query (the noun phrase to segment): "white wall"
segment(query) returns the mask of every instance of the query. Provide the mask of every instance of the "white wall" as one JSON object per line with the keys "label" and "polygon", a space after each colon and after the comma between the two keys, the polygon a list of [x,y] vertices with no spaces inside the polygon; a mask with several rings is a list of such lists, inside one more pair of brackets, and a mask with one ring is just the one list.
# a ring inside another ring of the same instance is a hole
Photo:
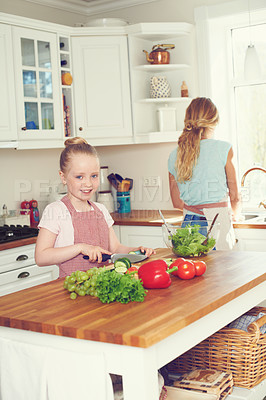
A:
{"label": "white wall", "polygon": [[[115,172],[134,179],[134,190],[132,194],[132,209],[171,209],[172,205],[169,196],[168,184],[167,161],[170,151],[175,147],[175,143],[164,144],[100,147],[98,151],[103,165],[109,165],[109,172]],[[41,211],[47,200],[42,191],[58,179],[58,168],[59,150],[37,150],[19,151],[7,149],[0,152],[0,181],[1,185],[0,198],[0,215],[4,202],[9,209],[14,209],[21,200],[35,198],[40,202]],[[160,1],[103,14],[105,16],[123,18],[131,22],[148,22],[152,21],[177,22],[193,22],[194,8],[204,4],[222,3],[218,0],[158,0]],[[73,25],[77,22],[86,21],[89,17],[79,14],[70,13],[20,0],[0,0],[0,11],[13,14],[69,25]],[[143,176],[159,176],[161,180],[161,185],[160,189],[153,188],[145,189],[141,186]]]}
{"label": "white wall", "polygon": [[[109,172],[119,173],[123,177],[133,178],[135,183],[131,192],[131,207],[135,209],[171,209],[172,205],[170,201],[168,185],[167,158],[170,152],[176,145],[172,143],[170,144],[154,144],[142,145],[98,147],[97,149],[102,165],[109,165]],[[42,150],[23,150],[19,151],[11,149],[0,149],[0,180],[1,184],[0,199],[0,215],[3,204],[6,204],[9,210],[18,208],[21,201],[25,200],[38,199],[40,211],[42,211],[48,200],[47,193],[49,186],[53,186],[56,182],[60,182],[58,173],[59,169],[59,161],[60,149]],[[143,176],[159,176],[161,181],[161,188],[143,188]]]}

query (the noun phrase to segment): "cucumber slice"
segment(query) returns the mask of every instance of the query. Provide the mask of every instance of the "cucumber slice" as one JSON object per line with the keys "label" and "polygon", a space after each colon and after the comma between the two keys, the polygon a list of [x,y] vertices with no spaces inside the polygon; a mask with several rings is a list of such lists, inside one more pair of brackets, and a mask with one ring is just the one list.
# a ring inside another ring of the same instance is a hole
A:
{"label": "cucumber slice", "polygon": [[123,274],[127,272],[127,267],[123,266],[117,266],[119,267],[115,267],[115,271],[118,273]]}
{"label": "cucumber slice", "polygon": [[128,269],[129,268],[131,267],[131,261],[127,258],[126,257],[121,259],[126,265]]}
{"label": "cucumber slice", "polygon": [[127,268],[127,264],[126,261],[125,263],[123,259],[119,259],[115,261],[114,264],[115,269],[118,267],[123,267]]}

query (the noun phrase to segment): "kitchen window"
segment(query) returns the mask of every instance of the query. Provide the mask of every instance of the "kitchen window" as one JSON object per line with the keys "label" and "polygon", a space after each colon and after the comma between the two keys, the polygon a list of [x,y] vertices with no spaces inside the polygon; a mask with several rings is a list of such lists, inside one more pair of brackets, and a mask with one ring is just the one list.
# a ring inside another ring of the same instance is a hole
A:
{"label": "kitchen window", "polygon": [[[198,50],[199,83],[200,95],[210,97],[219,109],[220,121],[215,134],[215,138],[232,142],[235,156],[235,163],[239,178],[249,169],[256,165],[266,168],[266,47],[265,43],[266,31],[266,10],[265,1],[258,0],[255,8],[251,9],[250,19],[248,11],[248,2],[231,2],[217,5],[200,7],[195,10],[195,15]],[[254,44],[259,57],[261,70],[261,78],[254,80],[244,80],[244,65],[246,49],[250,43]]]}
{"label": "kitchen window", "polygon": [[[266,47],[265,43],[266,31],[266,23],[248,27],[236,28],[231,30],[232,59],[233,67],[233,78],[232,82],[233,98],[235,109],[234,117],[238,154],[239,169],[242,173],[255,165],[266,168],[266,82],[265,78],[266,72]],[[254,44],[259,58],[261,73],[261,78],[250,81],[245,80],[244,75],[244,62],[247,45],[251,43]]]}

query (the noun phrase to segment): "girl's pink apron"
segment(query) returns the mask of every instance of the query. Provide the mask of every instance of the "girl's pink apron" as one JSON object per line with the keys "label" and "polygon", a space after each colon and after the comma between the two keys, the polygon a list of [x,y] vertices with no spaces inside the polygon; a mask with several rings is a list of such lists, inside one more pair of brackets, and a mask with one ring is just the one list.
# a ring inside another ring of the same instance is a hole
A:
{"label": "girl's pink apron", "polygon": [[[109,251],[109,229],[103,214],[97,206],[93,203],[91,203],[93,210],[86,212],[77,212],[67,196],[64,196],[61,200],[67,207],[71,215],[74,232],[74,244],[80,243],[84,243],[95,246],[99,246]],[[74,270],[80,270],[84,271],[96,266],[97,267],[102,265],[95,262],[90,262],[87,260],[83,259],[83,254],[80,254],[69,260],[64,262],[59,265],[59,278],[64,277],[71,274]]]}

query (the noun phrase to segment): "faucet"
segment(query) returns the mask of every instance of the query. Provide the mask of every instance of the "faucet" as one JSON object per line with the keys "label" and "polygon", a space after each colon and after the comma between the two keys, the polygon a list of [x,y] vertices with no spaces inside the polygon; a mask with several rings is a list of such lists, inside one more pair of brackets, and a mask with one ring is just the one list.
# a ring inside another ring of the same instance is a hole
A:
{"label": "faucet", "polygon": [[260,208],[261,204],[266,210],[266,202],[265,204],[262,200],[259,205]]}
{"label": "faucet", "polygon": [[266,169],[265,169],[261,167],[254,167],[250,169],[245,172],[241,180],[241,187],[244,187],[244,182],[246,177],[251,171],[256,170],[260,170],[266,173]]}
{"label": "faucet", "polygon": [[[259,170],[266,173],[266,169],[265,169],[261,167],[254,167],[250,169],[245,172],[241,180],[241,187],[244,187],[244,184],[246,176],[252,171],[255,170]],[[260,202],[258,207],[260,207],[262,205],[266,210],[266,205],[265,201],[262,201]]]}

